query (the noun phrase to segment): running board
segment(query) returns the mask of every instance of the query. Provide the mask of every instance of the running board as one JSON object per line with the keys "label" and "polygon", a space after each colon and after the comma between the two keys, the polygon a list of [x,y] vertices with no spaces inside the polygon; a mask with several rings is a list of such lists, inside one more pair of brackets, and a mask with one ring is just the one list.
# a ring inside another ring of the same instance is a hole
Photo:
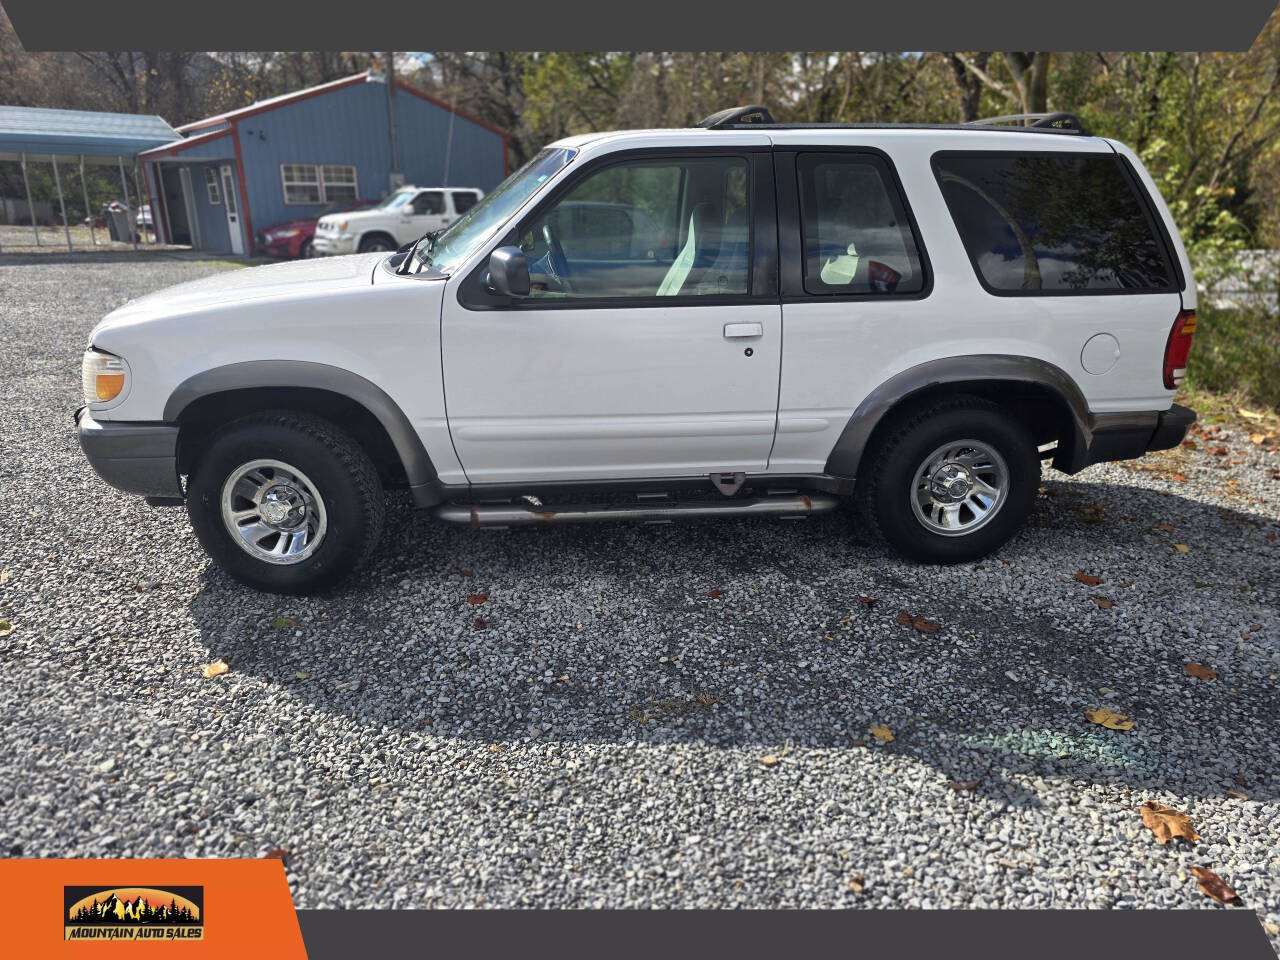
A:
{"label": "running board", "polygon": [[512,526],[600,521],[622,521],[666,522],[678,519],[694,519],[725,516],[774,516],[786,519],[797,519],[834,510],[841,500],[826,493],[777,495],[716,501],[677,501],[610,504],[568,504],[563,506],[543,507],[525,503],[446,503],[435,508],[434,517],[447,522],[477,526]]}

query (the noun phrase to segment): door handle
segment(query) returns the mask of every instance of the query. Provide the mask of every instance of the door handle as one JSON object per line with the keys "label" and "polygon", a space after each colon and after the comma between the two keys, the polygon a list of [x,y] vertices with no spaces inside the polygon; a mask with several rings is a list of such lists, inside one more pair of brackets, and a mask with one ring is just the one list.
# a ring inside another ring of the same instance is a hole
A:
{"label": "door handle", "polygon": [[723,333],[725,339],[762,337],[764,333],[763,323],[757,322],[732,322],[724,324]]}

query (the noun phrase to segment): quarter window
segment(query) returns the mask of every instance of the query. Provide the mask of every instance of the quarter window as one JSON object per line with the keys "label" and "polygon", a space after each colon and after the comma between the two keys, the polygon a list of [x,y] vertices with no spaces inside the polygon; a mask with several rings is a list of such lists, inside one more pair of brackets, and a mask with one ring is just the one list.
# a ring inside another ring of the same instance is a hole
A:
{"label": "quarter window", "polygon": [[857,295],[870,296],[920,293],[924,288],[924,275],[919,251],[899,197],[882,160],[871,154],[806,154],[797,158],[804,246],[804,288],[812,295]]}
{"label": "quarter window", "polygon": [[934,156],[935,171],[945,198],[968,253],[982,281],[992,292],[1052,294],[1117,291],[1167,292],[1175,289],[1170,266],[1153,223],[1114,154],[1034,153],[944,153]]}
{"label": "quarter window", "polygon": [[750,237],[748,206],[748,165],[745,157],[696,157],[616,163],[590,175],[520,230],[520,244],[529,262],[533,298],[632,298],[743,295],[749,293]]}
{"label": "quarter window", "polygon": [[281,168],[284,202],[288,204],[314,204],[353,201],[358,198],[356,167],[352,165],[282,164]]}
{"label": "quarter window", "polygon": [[220,205],[222,201],[221,197],[218,171],[213,167],[205,167],[206,184],[209,203],[213,205]]}

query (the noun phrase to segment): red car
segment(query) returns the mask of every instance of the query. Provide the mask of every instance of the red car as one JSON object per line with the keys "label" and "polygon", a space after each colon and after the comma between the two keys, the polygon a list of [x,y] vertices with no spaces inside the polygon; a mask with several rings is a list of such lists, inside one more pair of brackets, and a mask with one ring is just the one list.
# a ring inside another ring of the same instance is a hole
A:
{"label": "red car", "polygon": [[318,219],[326,215],[364,209],[377,205],[378,200],[358,200],[332,204],[310,218],[287,221],[275,224],[257,232],[255,250],[258,255],[282,258],[309,258],[313,256],[312,240]]}

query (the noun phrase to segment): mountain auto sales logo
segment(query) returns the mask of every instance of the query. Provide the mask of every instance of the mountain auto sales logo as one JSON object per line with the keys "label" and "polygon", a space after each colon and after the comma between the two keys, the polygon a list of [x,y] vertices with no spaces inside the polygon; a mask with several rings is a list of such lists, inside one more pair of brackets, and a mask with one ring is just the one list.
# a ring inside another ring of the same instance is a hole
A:
{"label": "mountain auto sales logo", "polygon": [[150,887],[125,885],[112,887],[92,886],[64,886],[64,940],[157,940],[173,941],[202,940],[204,936],[203,886]]}

